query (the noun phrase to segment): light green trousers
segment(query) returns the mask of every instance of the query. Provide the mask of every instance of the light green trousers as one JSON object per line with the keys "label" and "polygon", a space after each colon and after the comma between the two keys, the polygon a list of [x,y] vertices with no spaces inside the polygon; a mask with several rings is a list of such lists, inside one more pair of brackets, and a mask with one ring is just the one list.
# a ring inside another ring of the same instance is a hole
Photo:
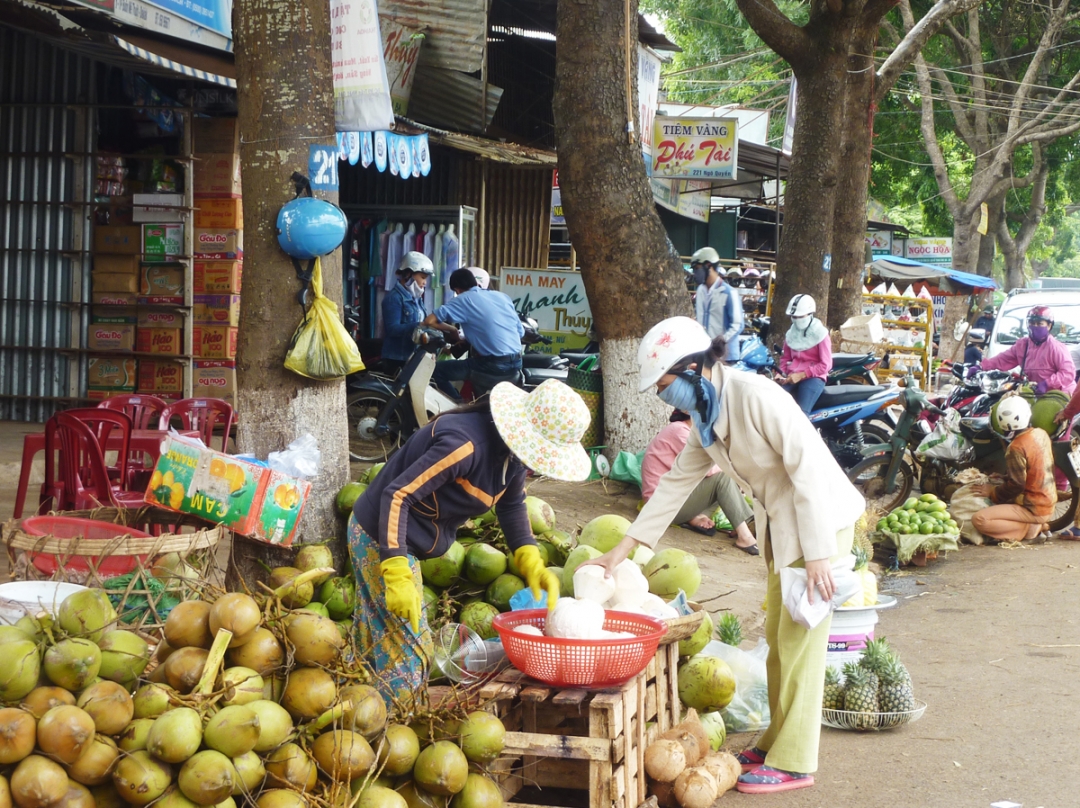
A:
{"label": "light green trousers", "polygon": [[[786,771],[811,774],[817,770],[824,677],[828,639],[831,623],[831,615],[811,631],[794,622],[782,602],[779,573],[774,567],[771,542],[768,536],[763,545],[768,568],[765,634],[769,647],[767,667],[771,723],[756,745],[766,753],[766,765]],[[837,556],[832,558],[833,563],[851,551],[854,535],[854,526],[837,531]],[[801,559],[791,566],[803,567],[805,562]]]}

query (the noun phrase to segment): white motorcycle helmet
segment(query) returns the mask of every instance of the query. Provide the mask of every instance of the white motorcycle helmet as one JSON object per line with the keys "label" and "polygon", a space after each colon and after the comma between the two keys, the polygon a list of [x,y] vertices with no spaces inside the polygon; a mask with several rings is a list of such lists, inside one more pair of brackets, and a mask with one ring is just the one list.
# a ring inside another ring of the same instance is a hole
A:
{"label": "white motorcycle helmet", "polygon": [[398,272],[420,272],[427,275],[434,275],[434,270],[433,264],[430,258],[421,252],[415,251],[409,251],[402,256],[397,269]]}
{"label": "white motorcycle helmet", "polygon": [[478,286],[483,290],[489,289],[490,281],[490,276],[488,272],[480,267],[470,266],[468,269],[473,275],[476,280]]}
{"label": "white motorcycle helmet", "polygon": [[693,253],[691,260],[691,265],[702,263],[718,264],[721,260],[716,250],[711,247],[702,247]]}
{"label": "white motorcycle helmet", "polygon": [[994,406],[991,413],[991,425],[994,431],[1006,439],[1011,439],[1019,432],[1027,428],[1030,424],[1032,411],[1028,401],[1016,394],[1003,399]]}
{"label": "white motorcycle helmet", "polygon": [[785,312],[788,317],[795,318],[816,314],[816,302],[812,296],[805,294],[800,294],[793,297],[789,303]]}
{"label": "white motorcycle helmet", "polygon": [[648,331],[640,343],[637,359],[640,371],[639,382],[639,392],[645,392],[654,385],[673,367],[686,357],[701,353],[709,349],[712,341],[703,327],[694,319],[682,315],[663,320]]}

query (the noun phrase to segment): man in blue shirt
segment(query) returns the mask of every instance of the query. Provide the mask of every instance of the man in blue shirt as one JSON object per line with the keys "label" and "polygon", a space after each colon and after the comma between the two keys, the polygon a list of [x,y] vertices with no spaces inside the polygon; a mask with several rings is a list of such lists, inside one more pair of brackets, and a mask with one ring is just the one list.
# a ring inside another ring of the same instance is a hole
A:
{"label": "man in blue shirt", "polygon": [[521,356],[524,328],[510,298],[504,293],[480,289],[471,270],[465,268],[454,271],[449,278],[450,289],[457,295],[424,319],[424,325],[443,331],[455,339],[457,334],[456,324],[461,326],[470,345],[469,356],[466,360],[447,360],[438,362],[432,378],[440,390],[456,400],[461,396],[451,382],[471,380],[475,398],[488,392],[501,380],[518,384],[522,361]]}

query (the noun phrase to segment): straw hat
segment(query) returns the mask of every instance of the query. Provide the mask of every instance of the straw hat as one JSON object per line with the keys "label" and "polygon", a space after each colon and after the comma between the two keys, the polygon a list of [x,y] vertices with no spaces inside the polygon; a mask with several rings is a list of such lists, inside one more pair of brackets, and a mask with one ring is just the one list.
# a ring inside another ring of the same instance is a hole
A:
{"label": "straw hat", "polygon": [[548,379],[529,394],[508,382],[498,383],[490,393],[491,410],[497,430],[511,451],[527,466],[537,473],[559,480],[573,482],[585,480],[590,474],[593,463],[581,444],[581,440],[591,421],[589,409],[576,392],[558,380]]}

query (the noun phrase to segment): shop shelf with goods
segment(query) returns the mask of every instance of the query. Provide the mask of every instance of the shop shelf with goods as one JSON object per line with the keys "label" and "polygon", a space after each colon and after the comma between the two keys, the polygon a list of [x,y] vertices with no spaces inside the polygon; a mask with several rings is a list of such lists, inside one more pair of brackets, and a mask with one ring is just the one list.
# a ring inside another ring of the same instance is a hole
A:
{"label": "shop shelf with goods", "polygon": [[839,334],[834,334],[833,350],[853,353],[872,352],[881,357],[888,357],[888,368],[883,365],[874,371],[883,380],[904,376],[909,373],[917,379],[922,387],[927,388],[931,381],[930,368],[933,355],[933,304],[929,299],[878,294],[863,294],[863,315],[851,318],[841,326]]}

